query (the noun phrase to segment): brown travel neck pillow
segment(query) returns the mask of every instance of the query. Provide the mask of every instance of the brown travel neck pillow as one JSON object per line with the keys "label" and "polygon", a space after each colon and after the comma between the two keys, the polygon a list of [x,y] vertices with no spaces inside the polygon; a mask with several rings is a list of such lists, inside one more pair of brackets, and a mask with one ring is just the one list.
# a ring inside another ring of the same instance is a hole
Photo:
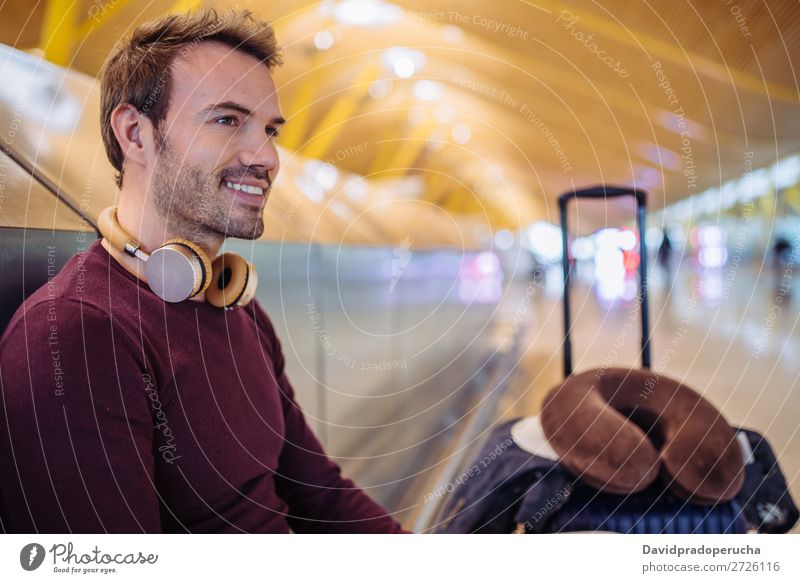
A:
{"label": "brown travel neck pillow", "polygon": [[694,503],[711,504],[733,498],[743,485],[744,467],[742,455],[733,430],[715,407],[696,392],[681,383],[649,371],[611,368],[592,370],[569,377],[549,393],[544,402],[540,417],[545,435],[567,469],[592,487],[615,494],[633,493],[645,489],[660,476],[674,493]]}

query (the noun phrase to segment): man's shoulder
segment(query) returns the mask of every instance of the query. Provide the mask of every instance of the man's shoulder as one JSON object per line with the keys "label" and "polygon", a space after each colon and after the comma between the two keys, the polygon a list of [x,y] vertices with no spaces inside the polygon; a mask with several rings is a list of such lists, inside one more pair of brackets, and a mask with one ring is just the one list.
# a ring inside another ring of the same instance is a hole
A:
{"label": "man's shoulder", "polygon": [[69,326],[79,324],[83,326],[106,320],[110,317],[108,270],[96,248],[100,242],[96,242],[84,251],[73,255],[65,264],[60,271],[27,297],[17,309],[5,329],[0,346],[7,342],[8,338],[19,334],[22,329],[41,328],[47,329],[51,325]]}
{"label": "man's shoulder", "polygon": [[36,344],[37,340],[46,341],[49,330],[58,330],[62,335],[75,333],[82,335],[89,334],[99,327],[108,325],[110,318],[108,311],[91,302],[86,302],[68,295],[37,296],[31,295],[17,310],[9,322],[0,339],[0,353],[10,345],[24,339],[26,345],[30,347]]}

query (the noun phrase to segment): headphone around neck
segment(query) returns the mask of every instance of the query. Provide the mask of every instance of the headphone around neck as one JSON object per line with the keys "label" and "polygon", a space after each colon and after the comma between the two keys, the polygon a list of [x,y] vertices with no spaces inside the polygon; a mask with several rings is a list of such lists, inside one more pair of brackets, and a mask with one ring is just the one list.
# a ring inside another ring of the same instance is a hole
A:
{"label": "headphone around neck", "polygon": [[140,244],[123,230],[118,221],[115,206],[103,209],[98,218],[98,227],[103,237],[117,250],[144,262],[144,271],[147,284],[154,293],[166,302],[177,303],[196,296],[205,291],[205,301],[218,308],[244,307],[254,298],[257,283],[257,274],[253,265],[237,254],[228,252],[218,256],[211,262],[205,252],[193,242],[182,239],[168,240],[149,254],[142,250]]}

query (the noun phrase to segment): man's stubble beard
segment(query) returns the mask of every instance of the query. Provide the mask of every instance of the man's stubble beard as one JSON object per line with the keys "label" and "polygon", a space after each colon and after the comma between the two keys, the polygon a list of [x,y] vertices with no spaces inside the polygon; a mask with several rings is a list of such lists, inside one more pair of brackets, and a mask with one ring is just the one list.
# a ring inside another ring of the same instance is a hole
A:
{"label": "man's stubble beard", "polygon": [[223,195],[220,189],[221,177],[213,173],[208,173],[183,161],[166,139],[157,135],[156,140],[158,148],[157,158],[151,184],[155,207],[164,221],[167,231],[174,237],[184,238],[199,244],[218,245],[226,238],[257,239],[264,231],[262,212],[251,210],[247,217],[236,216],[235,212],[239,207],[234,200]]}

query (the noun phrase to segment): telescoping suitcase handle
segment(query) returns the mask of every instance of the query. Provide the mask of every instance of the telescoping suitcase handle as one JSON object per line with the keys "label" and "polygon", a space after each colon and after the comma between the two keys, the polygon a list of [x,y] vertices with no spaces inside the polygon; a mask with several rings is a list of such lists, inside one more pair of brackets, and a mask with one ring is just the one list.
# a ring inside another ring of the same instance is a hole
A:
{"label": "telescoping suitcase handle", "polygon": [[570,327],[571,321],[569,296],[570,264],[568,249],[567,207],[570,200],[583,198],[588,199],[606,199],[614,197],[629,196],[635,197],[637,204],[636,218],[640,249],[639,278],[641,301],[641,348],[642,368],[650,369],[649,319],[647,279],[647,253],[645,237],[646,194],[644,190],[621,187],[597,186],[575,191],[569,191],[559,196],[559,208],[562,233],[563,263],[563,298],[564,332],[563,354],[564,378],[568,377],[572,372],[572,357]]}

